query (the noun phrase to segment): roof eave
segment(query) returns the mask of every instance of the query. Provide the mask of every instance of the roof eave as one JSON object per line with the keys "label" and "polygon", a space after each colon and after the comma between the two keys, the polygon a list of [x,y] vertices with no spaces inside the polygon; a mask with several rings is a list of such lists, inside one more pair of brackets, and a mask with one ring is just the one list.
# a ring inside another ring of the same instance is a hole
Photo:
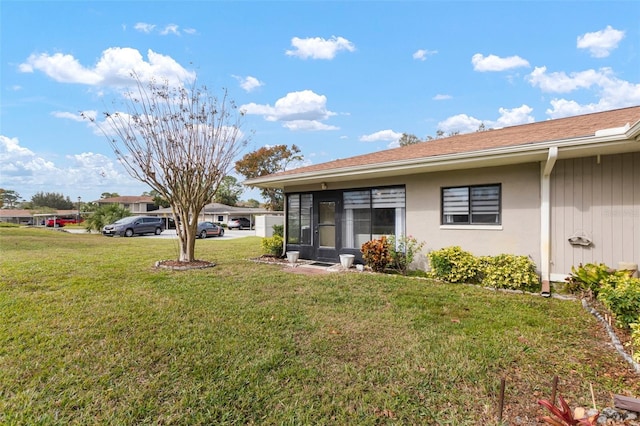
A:
{"label": "roof eave", "polygon": [[574,138],[468,152],[416,158],[389,162],[282,175],[268,176],[246,180],[244,184],[262,188],[284,188],[289,186],[328,182],[356,180],[458,169],[464,169],[519,164],[546,160],[549,147],[559,147],[559,159],[582,157],[591,155],[620,153],[640,150],[640,124],[639,120],[634,125],[613,133],[597,136]]}

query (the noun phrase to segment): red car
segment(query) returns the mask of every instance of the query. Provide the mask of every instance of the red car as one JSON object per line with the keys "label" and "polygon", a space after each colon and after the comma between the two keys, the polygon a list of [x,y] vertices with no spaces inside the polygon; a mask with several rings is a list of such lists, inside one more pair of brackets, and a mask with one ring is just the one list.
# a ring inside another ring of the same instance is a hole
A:
{"label": "red car", "polygon": [[83,221],[82,217],[79,221],[74,218],[56,218],[55,220],[53,219],[48,219],[46,222],[46,226],[49,227],[63,227],[68,224],[74,224],[83,222]]}

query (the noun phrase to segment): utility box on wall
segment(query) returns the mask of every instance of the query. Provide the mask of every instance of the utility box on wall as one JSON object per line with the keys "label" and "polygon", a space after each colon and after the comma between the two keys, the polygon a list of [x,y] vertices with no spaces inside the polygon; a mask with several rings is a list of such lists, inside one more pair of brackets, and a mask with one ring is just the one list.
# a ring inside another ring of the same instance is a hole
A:
{"label": "utility box on wall", "polygon": [[260,215],[255,217],[255,230],[256,236],[263,237],[271,237],[273,234],[273,225],[284,225],[284,216],[280,215]]}

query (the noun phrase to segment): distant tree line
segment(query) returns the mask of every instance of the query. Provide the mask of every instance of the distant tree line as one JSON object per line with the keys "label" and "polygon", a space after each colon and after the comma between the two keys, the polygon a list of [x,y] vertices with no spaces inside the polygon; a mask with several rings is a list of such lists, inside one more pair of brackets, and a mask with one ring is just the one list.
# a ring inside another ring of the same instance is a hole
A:
{"label": "distant tree line", "polygon": [[[445,135],[445,131],[438,129],[435,136],[427,135],[425,139],[421,139],[413,134],[407,133],[403,133],[399,139],[398,142],[401,147],[434,140],[453,136],[460,134],[460,131],[453,131],[446,134]],[[477,132],[481,132],[492,129],[487,129],[483,122],[481,123],[476,131]]]}

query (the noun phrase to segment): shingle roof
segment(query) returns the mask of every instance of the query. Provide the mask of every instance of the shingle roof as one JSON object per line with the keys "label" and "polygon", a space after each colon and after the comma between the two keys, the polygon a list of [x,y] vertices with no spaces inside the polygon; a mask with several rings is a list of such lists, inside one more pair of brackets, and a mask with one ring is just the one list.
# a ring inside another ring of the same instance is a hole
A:
{"label": "shingle roof", "polygon": [[114,203],[130,204],[141,203],[153,203],[154,201],[153,197],[149,196],[120,196],[116,197],[104,198],[94,201],[99,204]]}
{"label": "shingle roof", "polygon": [[268,177],[288,176],[311,172],[320,172],[359,166],[373,165],[392,162],[487,150],[497,148],[530,145],[552,141],[593,136],[600,130],[622,127],[627,124],[632,125],[640,120],[640,106],[620,109],[545,121],[479,132],[458,135],[402,147],[332,161],[295,169],[274,174]]}

